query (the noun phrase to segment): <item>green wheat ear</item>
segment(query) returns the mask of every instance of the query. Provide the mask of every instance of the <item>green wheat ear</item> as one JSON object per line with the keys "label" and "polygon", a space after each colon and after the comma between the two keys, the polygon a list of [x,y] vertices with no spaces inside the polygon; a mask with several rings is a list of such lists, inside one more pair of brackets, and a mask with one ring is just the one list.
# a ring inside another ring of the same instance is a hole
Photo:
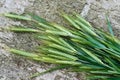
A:
{"label": "green wheat ear", "polygon": [[28,14],[27,16],[23,15],[16,15],[7,13],[7,14],[3,15],[10,18],[16,18],[14,19],[22,20],[26,21],[31,22],[36,25],[35,28],[36,29],[28,28],[18,28],[14,27],[9,29],[10,31],[19,32],[30,32],[34,33],[35,37],[42,42],[42,45],[38,46],[37,51],[37,53],[30,53],[19,50],[13,49],[9,49],[10,52],[27,57],[34,60],[39,61],[56,64],[60,66],[58,66],[50,69],[46,71],[41,73],[37,73],[31,76],[31,77],[35,77],[52,71],[65,68],[69,69],[70,71],[81,72],[86,72],[87,74],[87,80],[98,80],[96,79],[103,80],[119,80],[120,78],[120,66],[119,68],[120,60],[120,40],[114,36],[114,35],[110,21],[108,18],[108,16],[106,16],[107,23],[108,25],[109,33],[103,31],[99,29],[97,29],[91,26],[92,25],[83,18],[79,16],[79,14],[68,15],[64,13],[62,13],[62,16],[69,22],[70,26],[69,27],[71,28],[67,28],[58,24],[46,21],[46,20],[36,15]]}

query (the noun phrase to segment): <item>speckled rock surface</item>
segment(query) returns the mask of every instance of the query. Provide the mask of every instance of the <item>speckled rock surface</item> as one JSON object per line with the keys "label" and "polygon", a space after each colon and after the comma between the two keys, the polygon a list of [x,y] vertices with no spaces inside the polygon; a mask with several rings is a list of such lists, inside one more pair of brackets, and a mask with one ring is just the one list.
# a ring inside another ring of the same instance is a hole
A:
{"label": "speckled rock surface", "polygon": [[[0,0],[0,14],[8,12],[12,12],[20,14],[25,13],[31,12],[36,14],[42,17],[47,19],[48,21],[55,22],[65,25],[64,24],[63,18],[60,17],[58,13],[61,11],[63,11],[70,14],[73,12],[76,12],[80,14],[84,17],[92,24],[96,27],[99,27],[104,29],[107,30],[107,26],[105,20],[105,13],[108,13],[112,22],[112,24],[114,28],[115,35],[119,37],[119,33],[118,32],[120,28],[120,15],[119,17],[120,11],[120,0]],[[20,56],[18,56],[11,54],[4,49],[5,46],[14,47],[19,49],[23,49],[27,51],[33,51],[36,46],[40,44],[40,43],[30,36],[32,34],[15,33],[4,31],[0,31],[0,80],[85,80],[84,78],[84,74],[80,73],[75,73],[67,72],[67,70],[63,70],[57,71],[38,77],[31,79],[29,79],[29,76],[34,73],[37,72],[41,72],[53,66],[53,65],[46,64],[42,63],[35,62],[31,60],[27,60],[27,59]],[[9,27],[13,25],[24,25],[28,24],[28,23],[21,21],[17,21],[6,18],[2,16],[0,16],[0,29]]]}

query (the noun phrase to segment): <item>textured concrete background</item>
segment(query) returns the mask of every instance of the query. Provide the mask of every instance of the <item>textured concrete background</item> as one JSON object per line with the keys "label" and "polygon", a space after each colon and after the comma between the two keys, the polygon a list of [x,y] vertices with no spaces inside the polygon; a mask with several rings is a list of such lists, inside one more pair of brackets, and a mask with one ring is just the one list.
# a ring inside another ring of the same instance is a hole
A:
{"label": "textured concrete background", "polygon": [[[119,32],[120,30],[120,14],[120,0],[0,0],[0,14],[8,12],[12,12],[20,14],[25,13],[31,12],[37,14],[42,17],[52,22],[62,23],[64,26],[64,22],[62,18],[58,15],[59,11],[64,11],[69,14],[73,12],[76,12],[80,14],[88,20],[93,26],[105,29],[106,30],[107,30],[106,26],[107,27],[105,19],[105,13],[108,13],[112,22],[113,28],[114,26],[114,31],[116,36],[120,37],[118,30]],[[35,72],[41,72],[47,69],[53,65],[51,65],[49,66],[48,64],[40,63],[25,59],[25,58],[11,54],[3,49],[6,45],[12,47],[18,48],[19,49],[23,49],[27,51],[33,51],[34,48],[38,45],[39,45],[39,42],[34,39],[34,38],[29,35],[31,34],[22,34],[20,33],[18,34],[10,32],[9,32],[4,31],[0,32],[0,80],[84,80],[84,74],[80,73],[74,73],[68,72],[65,70],[52,72],[52,73],[37,77],[33,79],[29,79],[28,77]],[[25,26],[23,25],[29,24],[22,21],[17,21],[6,18],[2,16],[0,16],[0,28],[5,28],[9,27],[13,25],[20,25]]]}

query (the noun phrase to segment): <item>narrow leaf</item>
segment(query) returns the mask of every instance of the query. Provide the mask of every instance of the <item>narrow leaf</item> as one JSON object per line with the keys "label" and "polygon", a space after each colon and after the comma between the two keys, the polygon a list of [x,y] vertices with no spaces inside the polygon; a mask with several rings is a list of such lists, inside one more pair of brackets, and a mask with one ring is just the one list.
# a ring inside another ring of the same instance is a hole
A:
{"label": "narrow leaf", "polygon": [[108,26],[109,31],[112,36],[114,36],[114,32],[113,31],[112,26],[108,17],[108,15],[106,15],[106,19]]}

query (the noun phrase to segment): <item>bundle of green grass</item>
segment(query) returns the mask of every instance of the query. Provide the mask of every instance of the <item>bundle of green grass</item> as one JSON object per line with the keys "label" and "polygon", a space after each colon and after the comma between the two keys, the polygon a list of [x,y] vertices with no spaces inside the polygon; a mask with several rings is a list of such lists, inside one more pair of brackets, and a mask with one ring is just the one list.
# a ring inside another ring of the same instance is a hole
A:
{"label": "bundle of green grass", "polygon": [[39,73],[31,76],[33,77],[49,72],[60,69],[62,69],[66,68],[70,70],[71,71],[79,72],[83,72],[87,73],[87,80],[99,80],[97,79],[104,80],[120,80],[120,65],[119,67],[120,61],[120,43],[119,39],[116,38],[113,33],[112,28],[108,19],[107,17],[107,21],[110,33],[108,33],[99,29],[93,28],[90,24],[89,22],[88,22],[77,14],[69,15],[63,13],[62,15],[69,23],[69,28],[64,27],[55,23],[53,23],[49,22],[42,18],[38,16],[29,14],[29,18],[27,14],[27,16],[11,14],[4,14],[6,17],[33,22],[36,24],[36,29],[28,28],[19,28],[13,27],[15,28],[10,28],[9,30],[17,32],[30,32],[34,33],[40,41],[42,41],[42,45],[39,46],[36,53],[30,53],[19,50],[14,49],[10,49],[9,48],[10,52],[24,56],[34,60],[39,61],[50,63],[57,64],[57,67],[53,68],[42,73]]}

